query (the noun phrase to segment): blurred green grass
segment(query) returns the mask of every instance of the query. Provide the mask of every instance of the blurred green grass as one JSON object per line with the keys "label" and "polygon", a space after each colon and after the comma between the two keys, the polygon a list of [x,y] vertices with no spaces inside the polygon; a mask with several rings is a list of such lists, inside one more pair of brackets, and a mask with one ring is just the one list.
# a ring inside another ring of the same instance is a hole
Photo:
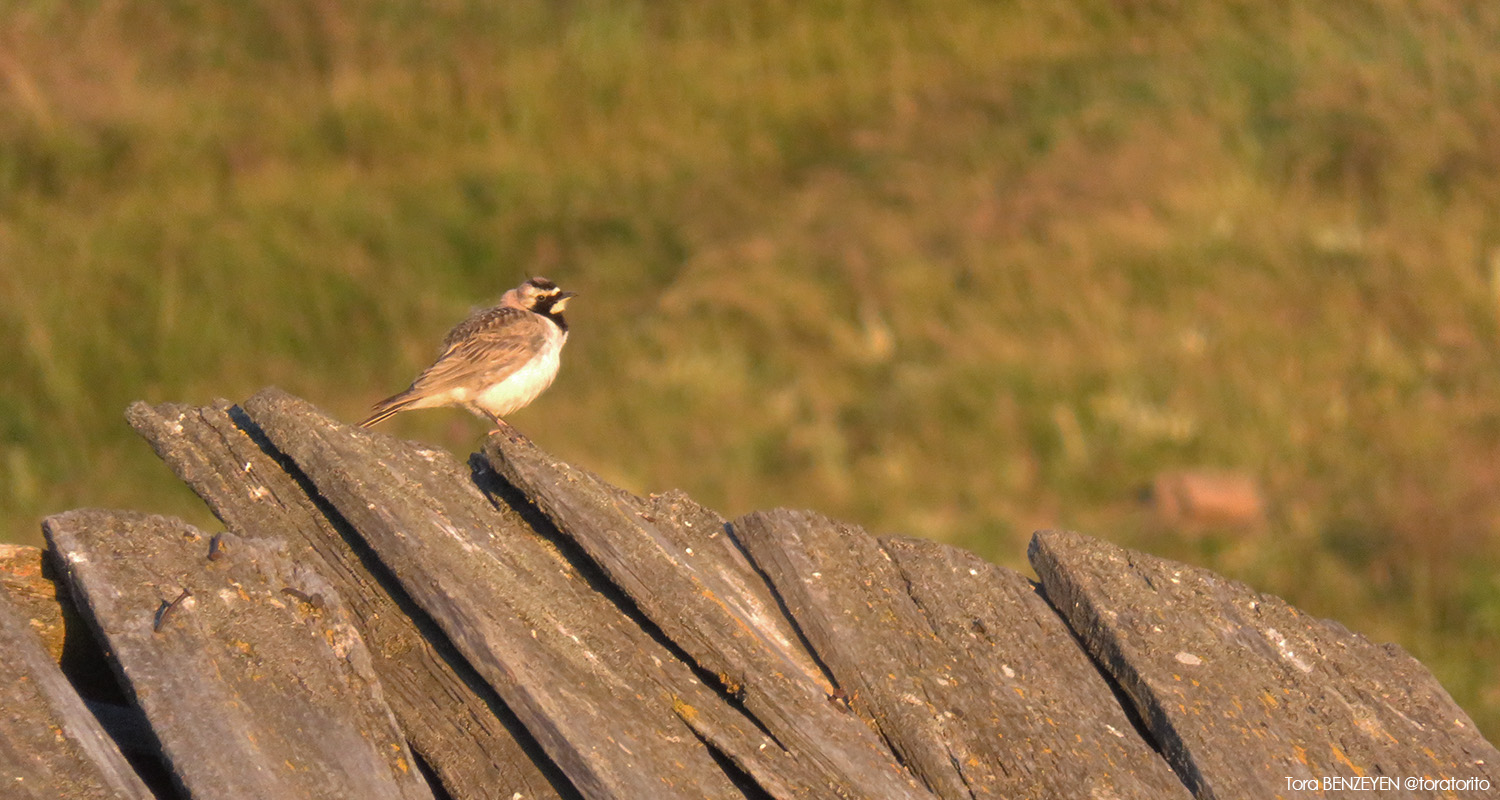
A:
{"label": "blurred green grass", "polygon": [[[1397,641],[1430,666],[1493,739],[1500,733],[1500,373],[1500,6],[1447,2],[1318,4],[766,2],[743,7],[641,2],[443,2],[67,3],[21,0],[0,6],[0,342],[0,538],[36,543],[40,516],[85,504],[137,507],[211,521],[120,419],[130,400],[207,402],[277,384],[351,420],[423,367],[447,326],[529,274],[544,274],[577,291],[572,342],[557,387],[514,420],[546,447],[638,492],[678,486],[729,515],[772,505],[810,506],[882,530],[943,538],[1020,568],[1032,529],[1064,525],[1221,571],[1378,639]],[[1192,536],[1154,524],[1135,496],[1160,470],[1183,467],[1241,470],[1261,482],[1270,506],[1264,526]],[[399,417],[389,430],[467,452],[485,428],[458,411]]]}

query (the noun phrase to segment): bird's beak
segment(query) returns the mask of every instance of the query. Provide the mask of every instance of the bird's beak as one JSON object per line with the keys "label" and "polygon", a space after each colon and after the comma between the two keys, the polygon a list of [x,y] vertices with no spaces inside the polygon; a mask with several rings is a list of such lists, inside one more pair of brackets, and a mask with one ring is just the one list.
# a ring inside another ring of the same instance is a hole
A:
{"label": "bird's beak", "polygon": [[558,295],[557,300],[559,301],[566,300],[573,297],[576,297],[578,293],[569,291],[563,291]]}

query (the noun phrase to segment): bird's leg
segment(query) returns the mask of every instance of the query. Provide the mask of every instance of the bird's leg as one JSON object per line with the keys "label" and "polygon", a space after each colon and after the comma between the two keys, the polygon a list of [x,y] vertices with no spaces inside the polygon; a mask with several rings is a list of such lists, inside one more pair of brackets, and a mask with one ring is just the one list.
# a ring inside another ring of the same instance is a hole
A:
{"label": "bird's leg", "polygon": [[484,414],[494,423],[496,427],[489,431],[487,435],[494,435],[503,433],[509,436],[513,436],[516,432],[513,426],[512,426],[497,415],[485,411]]}

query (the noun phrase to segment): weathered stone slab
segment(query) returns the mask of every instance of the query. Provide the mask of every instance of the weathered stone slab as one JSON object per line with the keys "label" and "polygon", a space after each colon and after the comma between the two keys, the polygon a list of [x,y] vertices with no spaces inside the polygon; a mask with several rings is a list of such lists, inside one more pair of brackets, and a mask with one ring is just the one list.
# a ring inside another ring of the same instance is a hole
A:
{"label": "weathered stone slab", "polygon": [[870,718],[906,764],[935,793],[944,798],[994,797],[999,756],[981,737],[968,736],[972,720],[958,718],[980,700],[977,688],[959,683],[952,654],[935,635],[905,590],[902,576],[879,544],[862,530],[812,513],[783,510],[752,513],[733,522],[732,531],[776,590],[824,664],[829,668],[854,710]]}
{"label": "weathered stone slab", "polygon": [[85,510],[50,517],[43,525],[51,547],[61,560],[71,589],[110,648],[122,677],[149,720],[178,779],[195,797],[376,798],[431,800],[432,796],[385,705],[364,645],[334,589],[321,577],[286,560],[279,543],[220,534],[212,538],[177,520],[135,513]]}
{"label": "weathered stone slab", "polygon": [[1191,795],[1151,743],[1143,739],[1103,676],[1032,582],[1011,570],[987,562],[971,552],[925,540],[889,537],[878,540],[899,571],[908,593],[935,634],[953,653],[952,677],[980,693],[979,702],[953,711],[966,734],[984,740],[997,761],[991,774],[998,796],[1069,799],[1114,797],[1187,798]]}
{"label": "weathered stone slab", "polygon": [[[380,697],[458,800],[525,797],[1005,797],[1072,798],[1183,797],[1185,781],[1199,797],[1302,797],[1320,793],[1287,781],[1339,777],[1478,779],[1500,786],[1500,755],[1416,661],[1210,573],[1061,532],[1038,534],[1030,551],[1045,588],[963,551],[916,539],[878,538],[813,514],[781,511],[750,515],[732,525],[678,493],[643,500],[549,457],[521,438],[492,438],[466,469],[445,454],[340,424],[275,391],[236,407],[135,406],[130,420],[236,533],[212,539],[178,522],[132,514],[81,511],[48,520],[49,535],[154,732],[109,679],[95,697],[67,666],[58,677],[24,619],[50,624],[57,600],[17,613],[3,589],[38,585],[36,551],[0,553],[0,796],[140,797],[159,748],[196,796],[425,797],[426,789]],[[1456,784],[1368,792],[1372,797],[1483,796],[1484,786]],[[113,744],[129,741],[150,757],[125,766]],[[95,718],[124,711],[121,725],[112,743]],[[68,625],[69,650],[93,640],[85,625]],[[71,690],[97,701],[90,717]]]}
{"label": "weathered stone slab", "polygon": [[646,501],[632,496],[588,473],[557,461],[521,437],[492,436],[485,449],[491,465],[555,524],[560,532],[579,545],[600,569],[669,637],[703,669],[717,676],[724,690],[739,697],[744,707],[792,756],[814,771],[825,791],[867,798],[927,797],[875,733],[832,697],[832,687],[802,646],[794,627],[782,614],[772,593],[713,513],[681,496]]}
{"label": "weathered stone slab", "polygon": [[493,691],[469,666],[435,625],[413,609],[393,579],[372,573],[365,560],[374,560],[366,545],[333,508],[310,495],[306,480],[289,460],[280,454],[240,409],[222,401],[211,407],[132,405],[126,418],[182,480],[193,488],[230,530],[242,536],[276,538],[288,544],[287,556],[328,578],[345,602],[370,652],[389,704],[410,743],[455,800],[511,800],[516,796],[541,800],[576,794]]}
{"label": "weathered stone slab", "polygon": [[[1309,617],[1283,601],[1204,570],[1125,549],[1075,533],[1044,530],[1033,537],[1029,554],[1049,600],[1132,700],[1169,760],[1199,798],[1298,797],[1308,792],[1292,790],[1287,780],[1340,776],[1478,778],[1500,787],[1500,755],[1423,666],[1394,645],[1376,645],[1332,622]],[[1406,789],[1373,794],[1386,797],[1471,796],[1467,791]]]}
{"label": "weathered stone slab", "polygon": [[278,392],[263,392],[244,404],[253,421],[360,533],[418,604],[440,624],[467,659],[504,699],[575,786],[588,797],[652,798],[742,797],[742,791],[694,732],[699,729],[729,732],[723,741],[736,750],[726,755],[751,775],[777,775],[798,765],[785,752],[691,673],[689,668],[645,631],[512,508],[491,504],[453,459],[383,435],[333,422],[302,402]]}
{"label": "weathered stone slab", "polygon": [[54,662],[60,661],[63,654],[65,631],[64,611],[57,595],[55,584],[44,575],[43,552],[40,548],[10,544],[0,544],[0,586],[9,592],[12,602],[38,636]]}
{"label": "weathered stone slab", "polygon": [[0,586],[0,795],[17,800],[105,800],[153,800],[153,796],[59,670],[53,656],[45,650],[28,617],[13,602],[5,586]]}

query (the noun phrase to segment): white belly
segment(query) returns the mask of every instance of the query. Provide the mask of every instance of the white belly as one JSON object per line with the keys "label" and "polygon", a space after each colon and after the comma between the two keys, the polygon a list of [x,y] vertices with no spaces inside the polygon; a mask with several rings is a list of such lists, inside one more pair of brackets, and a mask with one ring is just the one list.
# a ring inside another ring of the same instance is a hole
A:
{"label": "white belly", "polygon": [[503,417],[529,404],[552,384],[560,365],[560,353],[566,338],[565,334],[550,339],[540,355],[502,381],[476,394],[470,402],[497,417]]}

